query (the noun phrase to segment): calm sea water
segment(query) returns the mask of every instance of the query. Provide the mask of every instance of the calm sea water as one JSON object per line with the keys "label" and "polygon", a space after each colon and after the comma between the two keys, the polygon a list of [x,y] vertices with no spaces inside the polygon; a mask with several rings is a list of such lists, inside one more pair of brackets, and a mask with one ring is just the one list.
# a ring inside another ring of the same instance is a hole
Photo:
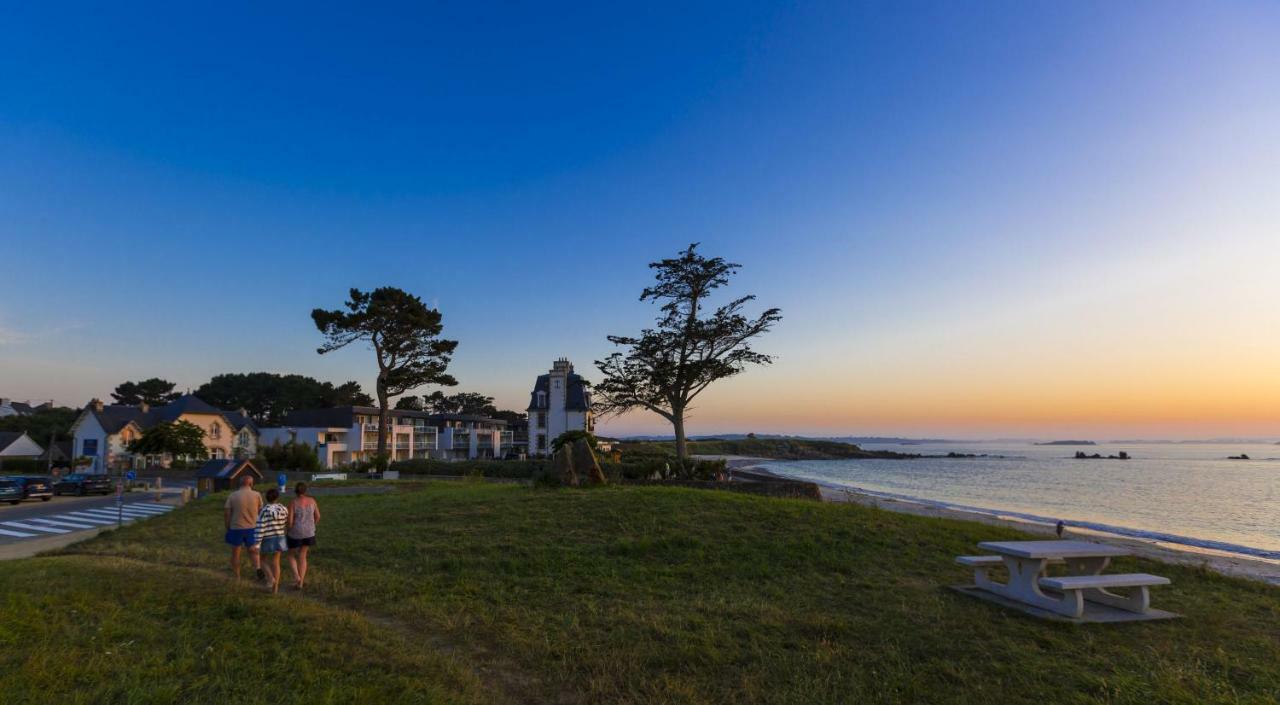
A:
{"label": "calm sea water", "polygon": [[[869,449],[929,454],[963,453],[1005,456],[982,458],[925,458],[905,460],[773,461],[764,466],[781,474],[809,479],[831,486],[855,488],[875,494],[1054,523],[1061,518],[1070,524],[1121,534],[1280,559],[1280,445],[1252,444],[1218,444],[1100,443],[1095,446],[1037,446],[1023,441],[908,445],[865,445]],[[1078,460],[1071,457],[1078,450],[1106,455],[1128,452],[1130,460]],[[1230,460],[1226,457],[1244,453],[1252,460]]]}

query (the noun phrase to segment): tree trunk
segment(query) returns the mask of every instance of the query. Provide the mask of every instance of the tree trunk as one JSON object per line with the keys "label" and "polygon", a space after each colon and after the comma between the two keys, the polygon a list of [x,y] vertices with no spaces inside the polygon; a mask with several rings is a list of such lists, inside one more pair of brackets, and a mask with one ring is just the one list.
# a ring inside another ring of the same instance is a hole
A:
{"label": "tree trunk", "polygon": [[687,442],[685,433],[683,413],[682,409],[677,410],[673,408],[673,415],[672,420],[675,437],[676,454],[679,467],[680,476],[687,478],[688,474],[687,459]]}
{"label": "tree trunk", "polygon": [[388,397],[384,386],[380,381],[377,385],[377,392],[379,404],[379,419],[377,453],[376,464],[379,470],[384,470],[387,457],[387,438],[389,418]]}

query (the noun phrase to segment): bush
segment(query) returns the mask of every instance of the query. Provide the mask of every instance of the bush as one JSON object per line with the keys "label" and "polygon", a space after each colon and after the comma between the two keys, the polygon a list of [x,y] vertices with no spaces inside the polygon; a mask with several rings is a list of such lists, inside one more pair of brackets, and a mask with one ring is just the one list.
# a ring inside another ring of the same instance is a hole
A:
{"label": "bush", "polygon": [[547,470],[548,462],[544,460],[506,461],[486,460],[449,461],[436,459],[419,458],[414,459],[394,461],[389,468],[404,475],[466,476],[471,477],[479,476],[491,478],[516,479],[535,479]]}
{"label": "bush", "polygon": [[322,469],[320,461],[312,447],[305,444],[301,444],[291,441],[281,444],[277,441],[271,445],[260,448],[260,453],[272,468],[302,472],[318,472]]}
{"label": "bush", "polygon": [[45,475],[48,471],[47,460],[32,458],[8,458],[0,462],[0,475]]}

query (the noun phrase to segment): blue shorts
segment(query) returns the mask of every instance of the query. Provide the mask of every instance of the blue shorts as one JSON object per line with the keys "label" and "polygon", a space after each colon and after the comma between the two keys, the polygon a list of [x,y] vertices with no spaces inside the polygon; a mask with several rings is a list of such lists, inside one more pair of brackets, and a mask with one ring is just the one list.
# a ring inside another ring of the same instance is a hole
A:
{"label": "blue shorts", "polygon": [[232,546],[243,546],[252,547],[257,543],[256,536],[256,531],[253,527],[246,529],[227,529],[224,539],[226,543]]}
{"label": "blue shorts", "polygon": [[266,554],[277,553],[282,553],[286,551],[286,543],[285,536],[272,536],[263,539],[260,548],[260,553]]}

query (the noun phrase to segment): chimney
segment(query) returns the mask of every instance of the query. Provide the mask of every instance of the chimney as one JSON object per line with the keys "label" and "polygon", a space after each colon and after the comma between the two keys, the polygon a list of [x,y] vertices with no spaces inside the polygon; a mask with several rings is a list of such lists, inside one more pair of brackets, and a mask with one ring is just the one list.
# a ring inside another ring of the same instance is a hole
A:
{"label": "chimney", "polygon": [[562,357],[556,360],[553,364],[552,373],[557,373],[566,374],[572,371],[572,365],[567,358]]}
{"label": "chimney", "polygon": [[150,410],[150,406],[147,402],[143,401],[139,405],[139,409],[141,413],[145,414]]}
{"label": "chimney", "polygon": [[9,406],[11,399],[7,398],[0,397],[0,406]]}
{"label": "chimney", "polygon": [[90,404],[96,412],[101,413],[104,409],[104,405],[101,399],[95,398],[91,400]]}

